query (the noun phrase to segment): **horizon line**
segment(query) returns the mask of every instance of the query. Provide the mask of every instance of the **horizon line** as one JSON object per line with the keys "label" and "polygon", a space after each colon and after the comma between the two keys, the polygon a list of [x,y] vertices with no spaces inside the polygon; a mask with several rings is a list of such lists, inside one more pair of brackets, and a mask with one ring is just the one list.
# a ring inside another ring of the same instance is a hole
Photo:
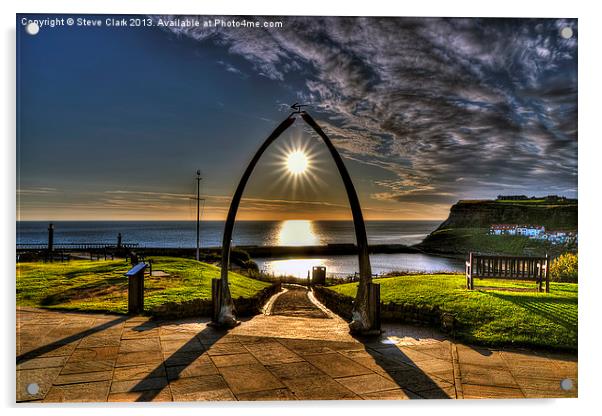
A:
{"label": "horizon line", "polygon": [[[46,222],[50,223],[59,222],[132,222],[136,221],[141,222],[196,222],[196,219],[113,219],[31,219],[17,219],[16,222]],[[236,220],[236,222],[271,222],[294,221],[320,221],[343,222],[353,222],[353,218],[345,219],[308,219],[298,218],[296,219],[275,219],[271,220],[267,219],[244,219]],[[383,221],[394,222],[427,221],[443,221],[447,218],[408,219],[394,219],[384,218],[380,219],[377,218],[373,219],[364,219],[364,222]],[[203,220],[201,219],[200,223],[207,222],[225,222],[225,219],[219,219]]]}

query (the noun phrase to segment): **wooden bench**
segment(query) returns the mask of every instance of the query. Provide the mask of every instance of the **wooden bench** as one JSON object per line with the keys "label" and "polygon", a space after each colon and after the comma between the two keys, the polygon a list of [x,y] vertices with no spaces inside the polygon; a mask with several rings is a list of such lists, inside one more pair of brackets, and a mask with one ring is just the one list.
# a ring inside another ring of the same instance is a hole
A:
{"label": "wooden bench", "polygon": [[466,281],[467,289],[474,290],[474,278],[486,278],[516,280],[534,280],[537,284],[537,292],[543,292],[545,283],[545,292],[549,294],[550,288],[548,269],[549,261],[547,254],[545,257],[484,255],[471,252],[466,262]]}
{"label": "wooden bench", "polygon": [[128,257],[133,267],[138,264],[141,263],[146,263],[147,267],[147,269],[149,276],[152,276],[153,260],[151,259],[146,259],[146,256],[143,254],[139,254],[131,250],[126,258],[126,264],[128,260]]}

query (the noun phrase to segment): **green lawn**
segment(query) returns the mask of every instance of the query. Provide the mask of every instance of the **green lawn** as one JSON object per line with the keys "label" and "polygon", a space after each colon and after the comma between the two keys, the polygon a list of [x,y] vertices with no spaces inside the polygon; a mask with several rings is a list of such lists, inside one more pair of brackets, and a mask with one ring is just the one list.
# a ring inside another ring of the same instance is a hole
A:
{"label": "green lawn", "polygon": [[[535,282],[529,282],[477,279],[474,291],[465,290],[465,277],[461,275],[412,275],[374,280],[381,285],[381,301],[385,303],[392,302],[400,304],[428,305],[437,306],[443,311],[454,314],[459,324],[457,336],[465,341],[491,345],[513,345],[548,347],[576,350],[577,346],[578,284],[566,283],[551,283],[551,290],[549,294],[533,292],[512,291],[508,289],[535,288]],[[357,284],[351,283],[329,287],[334,291],[350,296],[355,296]],[[493,288],[480,291],[477,286]]]}
{"label": "green lawn", "polygon": [[[102,311],[122,313],[127,312],[127,293],[128,281],[124,274],[131,266],[123,260],[92,261],[86,260],[74,260],[63,263],[50,263],[34,262],[17,264],[16,273],[17,305],[92,311]],[[220,277],[220,269],[215,266],[189,259],[165,257],[153,257],[153,270],[160,270],[170,274],[170,277],[145,277],[145,311],[168,302],[181,302],[194,299],[207,299],[211,297],[211,279]],[[270,284],[230,272],[229,278],[230,287],[233,298],[241,297],[249,297]]]}

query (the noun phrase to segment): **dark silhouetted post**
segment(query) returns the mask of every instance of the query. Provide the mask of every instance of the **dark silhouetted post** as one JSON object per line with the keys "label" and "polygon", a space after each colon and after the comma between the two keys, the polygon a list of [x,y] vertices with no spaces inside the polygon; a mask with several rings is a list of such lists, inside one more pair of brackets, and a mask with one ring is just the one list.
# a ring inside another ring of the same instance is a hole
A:
{"label": "dark silhouetted post", "polygon": [[117,249],[121,249],[122,247],[122,234],[120,233],[118,233],[117,240]]}
{"label": "dark silhouetted post", "polygon": [[197,183],[197,211],[196,234],[196,260],[199,261],[200,259],[200,199],[200,191],[201,171],[197,169],[197,179],[196,177]]}
{"label": "dark silhouetted post", "polygon": [[550,291],[550,283],[549,268],[550,260],[548,254],[549,253],[546,253],[545,258],[545,264],[544,269],[546,284],[546,293],[549,293]]}
{"label": "dark silhouetted post", "polygon": [[50,255],[53,252],[54,248],[53,242],[54,238],[54,228],[53,223],[49,223],[48,232],[48,245],[47,249]]}
{"label": "dark silhouetted post", "polygon": [[125,274],[128,278],[128,314],[139,314],[143,312],[144,308],[144,273],[147,266],[145,263],[139,263],[132,268]]}

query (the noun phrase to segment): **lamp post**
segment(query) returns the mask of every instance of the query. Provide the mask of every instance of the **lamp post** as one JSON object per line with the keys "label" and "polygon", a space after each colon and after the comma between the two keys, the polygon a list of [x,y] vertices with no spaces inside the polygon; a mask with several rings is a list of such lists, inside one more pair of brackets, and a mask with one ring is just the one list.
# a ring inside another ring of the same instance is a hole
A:
{"label": "lamp post", "polygon": [[200,259],[200,191],[201,171],[197,169],[196,175],[197,174],[196,180],[197,180],[197,210],[196,231],[196,260],[199,261]]}

